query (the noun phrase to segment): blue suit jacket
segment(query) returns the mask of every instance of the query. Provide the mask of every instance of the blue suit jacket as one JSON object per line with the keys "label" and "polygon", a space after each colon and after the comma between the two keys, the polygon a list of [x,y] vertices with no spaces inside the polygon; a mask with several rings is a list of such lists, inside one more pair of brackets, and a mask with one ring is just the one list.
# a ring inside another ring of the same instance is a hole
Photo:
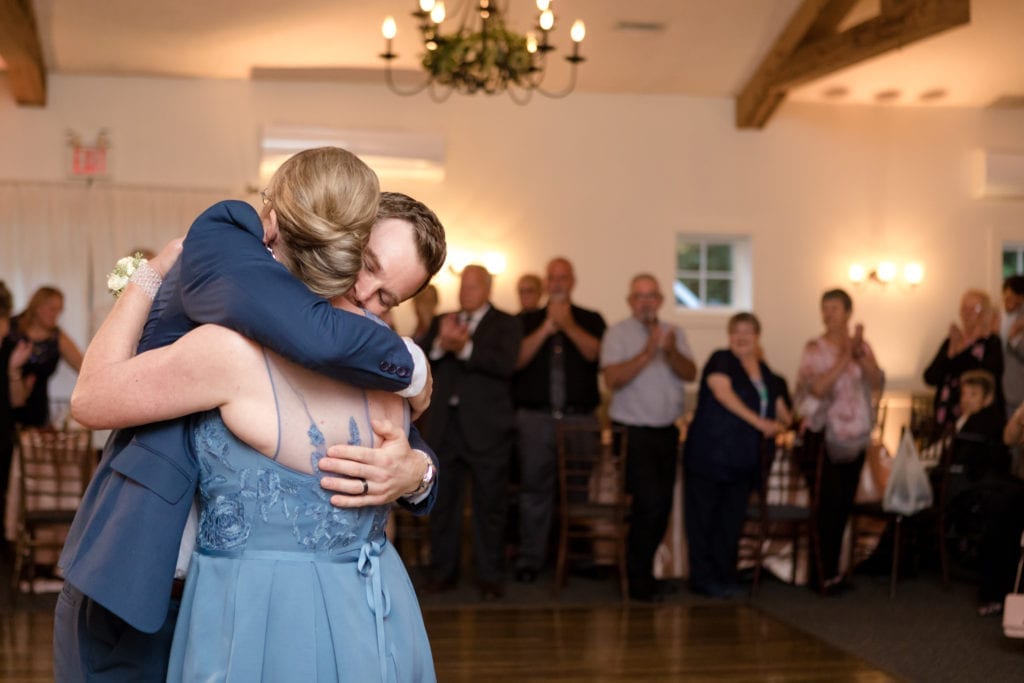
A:
{"label": "blue suit jacket", "polygon": [[[369,319],[334,309],[327,301],[315,295],[272,258],[262,243],[263,229],[257,212],[243,201],[220,202],[201,214],[189,231],[180,260],[169,273],[155,300],[138,351],[167,345],[201,323],[223,324],[307,367],[352,384],[375,389],[396,390],[408,385],[412,370],[412,360],[403,342],[393,332]],[[157,631],[166,619],[179,544],[198,481],[198,465],[190,445],[188,417],[137,428],[114,431],[71,527],[60,561],[67,581],[134,627],[149,634]],[[436,488],[427,499],[409,509],[423,514],[433,506]],[[436,459],[414,428],[409,441]]]}

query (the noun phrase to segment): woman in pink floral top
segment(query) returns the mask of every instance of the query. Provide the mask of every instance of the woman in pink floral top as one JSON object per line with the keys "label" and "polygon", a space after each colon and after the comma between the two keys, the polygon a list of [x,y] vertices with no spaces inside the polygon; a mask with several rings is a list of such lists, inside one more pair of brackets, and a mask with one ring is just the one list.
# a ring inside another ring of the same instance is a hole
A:
{"label": "woman in pink floral top", "polygon": [[872,394],[881,392],[884,376],[869,345],[863,338],[863,326],[858,324],[851,335],[852,300],[844,290],[834,289],[824,293],[820,302],[825,334],[806,343],[801,357],[797,381],[797,410],[803,419],[804,440],[809,453],[817,452],[817,446],[825,440],[826,456],[822,470],[818,511],[818,528],[825,589],[839,590],[841,581],[838,565],[843,534],[859,481],[866,448],[870,442],[874,419]]}
{"label": "woman in pink floral top", "polygon": [[1003,373],[1002,345],[998,335],[996,321],[997,313],[988,294],[980,290],[972,289],[965,292],[961,300],[960,311],[961,325],[951,324],[948,337],[944,340],[935,357],[924,373],[924,380],[928,385],[936,387],[934,402],[935,429],[932,436],[936,437],[941,434],[946,426],[954,424],[961,414],[959,404],[961,375],[968,370],[983,369],[992,373],[996,380],[994,403],[997,410],[1005,414],[1004,401],[1001,380]]}

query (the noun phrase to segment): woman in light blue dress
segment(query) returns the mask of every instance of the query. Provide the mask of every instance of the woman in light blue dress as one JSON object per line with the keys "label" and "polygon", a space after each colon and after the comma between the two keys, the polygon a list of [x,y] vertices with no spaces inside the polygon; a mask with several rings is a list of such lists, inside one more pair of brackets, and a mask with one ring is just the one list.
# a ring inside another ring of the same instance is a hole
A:
{"label": "woman in light blue dress", "polygon": [[[169,346],[131,357],[151,302],[138,287],[130,283],[88,349],[73,403],[81,411],[113,406],[125,424],[151,422],[195,413],[191,444],[200,464],[198,532],[179,613],[168,671],[168,681],[435,681],[431,652],[415,592],[399,557],[384,535],[389,504],[342,509],[331,505],[330,494],[321,488],[317,462],[326,455],[326,444],[380,447],[404,440],[409,418],[408,404],[395,395],[350,387],[296,365],[232,331],[212,325],[199,327]],[[374,253],[373,278],[356,281],[356,290],[371,279],[389,294],[391,305],[414,294],[429,276],[419,257],[415,229],[409,221],[387,220],[375,227],[368,246]],[[359,311],[352,303],[338,298],[336,305]],[[415,493],[415,474],[404,490]],[[363,494],[375,494],[363,478]]]}

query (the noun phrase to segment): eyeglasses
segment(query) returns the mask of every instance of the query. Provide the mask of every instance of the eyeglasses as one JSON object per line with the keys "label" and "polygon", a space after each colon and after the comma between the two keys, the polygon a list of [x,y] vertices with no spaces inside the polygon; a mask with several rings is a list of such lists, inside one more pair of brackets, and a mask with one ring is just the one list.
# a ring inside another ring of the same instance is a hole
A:
{"label": "eyeglasses", "polygon": [[659,293],[636,292],[631,294],[631,298],[635,300],[639,300],[656,301],[661,299],[662,295]]}
{"label": "eyeglasses", "polygon": [[263,205],[265,206],[270,203],[271,199],[267,192],[267,188],[259,191],[259,196],[261,197]]}

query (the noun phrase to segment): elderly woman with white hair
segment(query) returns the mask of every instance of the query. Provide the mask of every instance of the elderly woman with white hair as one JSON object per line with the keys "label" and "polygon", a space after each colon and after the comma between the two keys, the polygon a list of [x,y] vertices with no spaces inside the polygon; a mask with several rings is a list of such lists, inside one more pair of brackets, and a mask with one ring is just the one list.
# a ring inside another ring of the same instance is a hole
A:
{"label": "elderly woman with white hair", "polygon": [[1003,371],[1002,345],[998,335],[997,312],[989,295],[982,290],[970,289],[962,295],[960,307],[960,324],[952,323],[947,337],[942,343],[935,357],[923,374],[925,383],[936,388],[934,400],[934,412],[935,424],[933,436],[938,436],[947,425],[955,424],[960,415],[960,377],[969,370],[983,369],[992,373],[996,381],[994,403],[999,411],[1004,412],[1004,400],[1001,382]]}

